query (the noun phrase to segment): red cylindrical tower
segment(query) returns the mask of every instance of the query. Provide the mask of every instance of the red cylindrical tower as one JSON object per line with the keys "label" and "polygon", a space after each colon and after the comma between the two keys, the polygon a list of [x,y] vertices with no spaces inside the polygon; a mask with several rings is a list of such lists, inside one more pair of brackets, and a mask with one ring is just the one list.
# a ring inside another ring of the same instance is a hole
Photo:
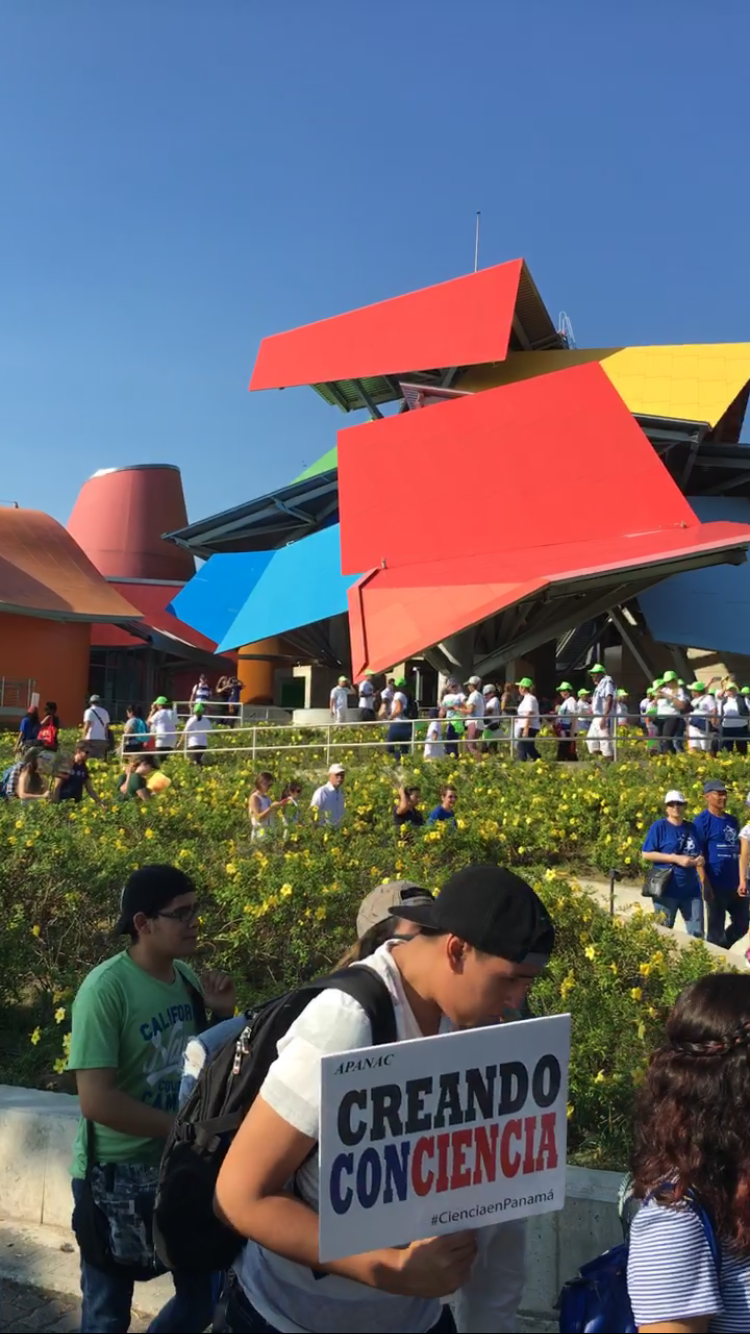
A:
{"label": "red cylindrical tower", "polygon": [[67,526],[68,531],[102,574],[109,579],[188,582],[195,572],[194,561],[188,551],[162,540],[162,533],[187,526],[187,514],[179,467],[166,464],[147,464],[99,470],[82,487]]}

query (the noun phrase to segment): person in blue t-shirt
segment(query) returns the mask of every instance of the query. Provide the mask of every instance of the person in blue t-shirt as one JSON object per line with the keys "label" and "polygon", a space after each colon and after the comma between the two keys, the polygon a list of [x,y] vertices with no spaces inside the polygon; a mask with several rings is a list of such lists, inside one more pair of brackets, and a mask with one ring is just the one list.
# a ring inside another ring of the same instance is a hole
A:
{"label": "person in blue t-shirt", "polygon": [[455,821],[455,807],[457,799],[457,792],[455,788],[449,785],[447,785],[441,789],[441,803],[431,811],[428,817],[428,823],[431,824],[442,821]]}
{"label": "person in blue t-shirt", "polygon": [[685,820],[686,799],[678,790],[671,790],[665,796],[666,817],[656,821],[650,828],[642,847],[644,860],[657,865],[670,865],[672,870],[666,893],[654,902],[654,915],[661,926],[674,927],[678,909],[684,919],[688,935],[703,939],[704,934],[703,907],[704,848],[701,837],[693,823]]}
{"label": "person in blue t-shirt", "polygon": [[[704,785],[706,807],[695,820],[695,825],[704,845],[706,861],[706,882],[712,892],[712,900],[707,898],[708,942],[728,949],[747,934],[750,923],[750,898],[739,893],[740,878],[739,867],[739,823],[735,817],[727,813],[727,789],[722,779],[710,779]],[[731,923],[726,927],[727,913]]]}

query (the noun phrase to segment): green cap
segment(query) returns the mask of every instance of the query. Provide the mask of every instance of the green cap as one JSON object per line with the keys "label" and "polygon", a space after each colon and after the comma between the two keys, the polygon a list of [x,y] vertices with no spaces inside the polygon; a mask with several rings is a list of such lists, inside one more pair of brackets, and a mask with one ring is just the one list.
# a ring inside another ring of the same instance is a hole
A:
{"label": "green cap", "polygon": [[395,679],[395,683],[396,687],[402,687],[407,685],[407,679],[402,676]]}
{"label": "green cap", "polygon": [[743,695],[750,695],[750,686],[743,686],[740,693]]}
{"label": "green cap", "polygon": [[365,676],[370,677],[371,677],[375,674],[372,669],[366,669]]}
{"label": "green cap", "polygon": [[685,683],[684,679],[680,678],[678,680],[678,685],[684,688],[685,684]]}
{"label": "green cap", "polygon": [[629,692],[623,688],[619,688],[617,691],[617,696],[620,698],[625,698],[629,697]]}
{"label": "green cap", "polygon": [[168,699],[164,695],[157,697],[155,703],[159,706],[166,706],[168,703]]}
{"label": "green cap", "polygon": [[590,690],[586,688],[581,688],[578,692],[578,698],[582,698],[591,694]]}
{"label": "green cap", "polygon": [[589,669],[591,674],[606,674],[606,670],[605,666],[600,663],[596,663]]}
{"label": "green cap", "polygon": [[664,683],[663,678],[655,678],[653,682],[653,688],[656,690],[660,689]]}
{"label": "green cap", "polygon": [[646,688],[645,694],[648,696],[648,695],[652,695],[656,692],[653,686],[649,686],[651,687]]}
{"label": "green cap", "polygon": [[202,716],[205,710],[203,702],[198,701],[200,702],[196,702],[193,708],[193,714],[196,716]]}
{"label": "green cap", "polygon": [[668,670],[668,671],[664,673],[663,680],[664,683],[671,682],[675,682],[678,680],[676,672],[672,670]]}
{"label": "green cap", "polygon": [[519,688],[525,688],[529,689],[533,687],[533,682],[531,678],[527,677],[523,677],[516,683]]}
{"label": "green cap", "polygon": [[567,691],[572,692],[573,688],[570,682],[564,680],[557,688],[558,692]]}
{"label": "green cap", "polygon": [[715,696],[717,692],[716,687],[712,686],[708,688],[708,694]]}
{"label": "green cap", "polygon": [[695,681],[690,685],[689,689],[693,692],[697,693],[701,693],[706,690],[706,686],[705,682],[699,681]]}

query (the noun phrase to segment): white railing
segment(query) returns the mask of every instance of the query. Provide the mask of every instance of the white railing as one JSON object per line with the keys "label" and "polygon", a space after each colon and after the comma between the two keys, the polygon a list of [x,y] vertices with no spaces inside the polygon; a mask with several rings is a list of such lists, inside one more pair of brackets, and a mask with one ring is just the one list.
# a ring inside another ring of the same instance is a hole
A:
{"label": "white railing", "polygon": [[[327,764],[335,752],[344,749],[358,751],[381,750],[388,745],[411,754],[424,748],[429,717],[401,722],[410,729],[410,736],[390,741],[387,735],[392,724],[400,720],[379,719],[372,722],[352,722],[320,724],[298,724],[269,721],[243,724],[236,715],[207,715],[212,724],[224,717],[231,718],[233,745],[221,745],[223,729],[212,727],[208,734],[210,755],[245,754],[254,759],[268,753],[300,753],[324,750]],[[524,742],[534,742],[547,754],[552,747],[560,747],[560,759],[566,758],[561,751],[568,743],[574,743],[579,759],[589,756],[588,731],[593,720],[590,715],[578,719],[579,729],[572,735],[551,730],[561,721],[557,714],[540,715],[541,730],[532,737],[515,736],[518,719],[515,715],[501,715],[498,729],[485,738],[480,730],[470,741],[464,732],[452,738],[446,736],[449,720],[442,720],[443,735],[437,740],[452,754],[490,752],[507,754],[518,759]],[[721,747],[730,742],[748,746],[748,731],[740,737],[721,725],[698,738],[688,736],[689,716],[685,718],[685,731],[677,736],[663,737],[658,730],[650,731],[639,714],[611,716],[608,735],[590,739],[598,742],[610,740],[615,750],[624,745],[648,753],[692,749],[710,750],[714,746]],[[160,734],[150,731],[132,736],[124,735],[119,750],[124,754],[138,753],[127,749],[129,742],[138,743],[141,751],[145,743],[154,741],[153,753],[160,754],[156,741]],[[164,754],[186,753],[184,731],[177,731],[173,747],[162,750]],[[271,738],[268,733],[316,734],[310,739],[287,742],[277,735]],[[368,734],[367,739],[355,740],[351,734],[356,730]],[[667,720],[654,720],[659,726]]]}

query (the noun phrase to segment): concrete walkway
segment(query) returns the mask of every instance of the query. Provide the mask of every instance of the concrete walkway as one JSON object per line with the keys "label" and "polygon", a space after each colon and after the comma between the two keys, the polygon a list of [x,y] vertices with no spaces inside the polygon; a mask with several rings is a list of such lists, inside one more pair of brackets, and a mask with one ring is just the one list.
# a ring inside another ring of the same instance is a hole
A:
{"label": "concrete walkway", "polygon": [[[642,896],[640,882],[629,881],[615,884],[615,915],[620,916],[628,916],[640,909],[650,916],[653,910],[649,901]],[[706,947],[715,957],[725,960],[729,960],[734,968],[746,968],[745,951],[748,946],[748,940],[746,936],[728,951],[716,946],[706,943]],[[602,878],[579,878],[578,883],[582,889],[592,894],[596,901],[608,911],[610,907],[610,890],[609,881]],[[679,944],[687,945],[691,942],[679,913],[674,930],[658,926],[657,929],[669,936],[673,936]]]}

